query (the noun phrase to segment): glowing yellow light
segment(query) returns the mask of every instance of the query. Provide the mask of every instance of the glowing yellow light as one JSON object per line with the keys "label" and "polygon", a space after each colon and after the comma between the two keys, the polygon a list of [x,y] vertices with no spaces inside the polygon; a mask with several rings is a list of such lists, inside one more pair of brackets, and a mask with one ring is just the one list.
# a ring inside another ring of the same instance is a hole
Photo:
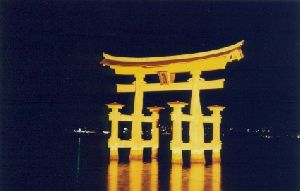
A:
{"label": "glowing yellow light", "polygon": [[208,190],[219,191],[222,189],[221,184],[221,168],[220,163],[213,164],[212,166],[207,167],[203,164],[192,164],[189,168],[185,168],[180,164],[173,164],[170,171],[170,174],[164,172],[163,176],[170,176],[170,179],[167,178],[163,180],[168,182],[159,182],[158,177],[163,175],[159,175],[158,164],[156,160],[151,163],[144,163],[140,161],[132,161],[128,164],[120,164],[116,161],[111,161],[108,170],[108,190],[112,191],[121,190],[148,190],[154,191],[158,190],[159,186],[163,186],[157,184],[169,184],[172,191],[179,191],[184,190],[188,191],[199,190]]}
{"label": "glowing yellow light", "polygon": [[[147,107],[152,115],[146,116],[142,113],[144,105],[144,92],[171,91],[192,91],[189,114],[183,114],[181,110],[189,103],[177,102],[168,102],[169,106],[173,109],[171,115],[173,126],[173,139],[171,143],[172,159],[172,163],[182,163],[182,150],[191,150],[191,162],[196,163],[204,163],[204,150],[213,150],[213,162],[220,162],[221,139],[220,136],[221,112],[225,107],[214,105],[207,108],[213,113],[208,116],[203,116],[199,94],[202,90],[219,89],[224,87],[225,79],[213,80],[207,81],[199,77],[203,71],[210,71],[224,69],[229,62],[242,59],[243,55],[241,48],[244,42],[244,40],[233,45],[216,50],[191,54],[185,54],[172,56],[139,58],[131,57],[120,57],[104,54],[104,58],[101,62],[103,65],[108,66],[115,71],[116,74],[125,75],[134,75],[135,81],[131,84],[117,84],[117,92],[130,93],[134,93],[134,109],[133,113],[129,115],[121,114],[119,110],[125,105],[117,103],[106,104],[111,111],[108,118],[111,122],[111,136],[108,142],[108,146],[110,149],[110,156],[111,160],[118,159],[117,148],[131,148],[130,159],[136,159],[141,160],[143,155],[143,149],[151,146],[154,159],[157,155],[158,143],[158,128],[159,112],[163,107]],[[118,123],[121,121],[132,122],[132,129],[131,140],[118,140]],[[188,122],[190,125],[190,143],[183,143],[181,137],[182,122]],[[204,123],[209,123],[213,124],[213,140],[209,143],[204,143]],[[141,136],[142,134],[142,123],[151,123],[152,127],[152,140],[143,140]],[[144,80],[145,76],[151,74],[158,74],[161,83],[146,83]],[[191,78],[185,82],[176,82],[176,74],[187,72],[191,73]]]}

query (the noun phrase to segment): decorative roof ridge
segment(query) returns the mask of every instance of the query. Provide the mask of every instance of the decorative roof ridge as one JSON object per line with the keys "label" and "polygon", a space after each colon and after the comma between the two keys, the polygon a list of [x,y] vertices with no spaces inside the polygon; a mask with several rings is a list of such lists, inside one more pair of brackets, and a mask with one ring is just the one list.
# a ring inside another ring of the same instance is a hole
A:
{"label": "decorative roof ridge", "polygon": [[243,44],[244,44],[244,40],[241,41],[235,44],[225,47],[219,49],[202,52],[187,54],[183,54],[170,56],[154,57],[121,57],[110,55],[106,53],[103,53],[103,55],[104,59],[100,62],[105,65],[107,64],[110,65],[110,64],[114,65],[118,65],[118,63],[123,63],[121,62],[128,63],[144,63],[161,62],[165,62],[175,60],[181,60],[179,61],[186,60],[190,60],[212,57],[217,55],[224,54],[228,53],[236,49],[240,49]]}

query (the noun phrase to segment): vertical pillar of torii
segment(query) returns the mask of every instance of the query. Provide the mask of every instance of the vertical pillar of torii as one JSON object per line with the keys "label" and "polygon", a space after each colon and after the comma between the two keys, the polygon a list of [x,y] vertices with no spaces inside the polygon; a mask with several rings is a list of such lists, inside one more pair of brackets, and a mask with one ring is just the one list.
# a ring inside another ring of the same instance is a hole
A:
{"label": "vertical pillar of torii", "polygon": [[208,109],[213,112],[212,113],[211,117],[211,121],[213,125],[213,138],[211,142],[212,146],[212,161],[215,162],[220,162],[221,158],[220,154],[221,148],[221,138],[220,134],[221,132],[220,128],[221,120],[222,118],[220,113],[224,110],[225,107],[216,105],[212,106],[209,106]]}
{"label": "vertical pillar of torii", "polygon": [[152,128],[151,129],[152,138],[150,142],[152,150],[151,151],[151,157],[152,159],[156,159],[158,156],[159,138],[159,130],[158,126],[159,114],[160,110],[164,109],[163,107],[159,107],[155,106],[153,107],[147,107],[148,110],[152,113],[151,115],[152,119],[151,123]]}
{"label": "vertical pillar of torii", "polygon": [[134,108],[132,124],[132,140],[133,142],[130,153],[130,159],[142,159],[143,155],[142,138],[142,121],[143,113],[142,115],[143,107],[143,95],[144,97],[143,85],[145,84],[144,80],[145,74],[141,73],[137,73],[133,76],[135,76],[135,81],[134,83],[135,87],[134,104]]}
{"label": "vertical pillar of torii", "polygon": [[192,94],[190,108],[191,121],[190,122],[190,132],[191,152],[191,162],[205,162],[204,153],[204,128],[202,118],[202,112],[201,108],[200,95],[199,96],[200,91],[198,86],[199,84],[201,71],[191,71],[190,73],[192,76],[190,80],[192,80]]}
{"label": "vertical pillar of torii", "polygon": [[115,103],[106,104],[109,109],[111,109],[111,111],[109,115],[109,119],[111,122],[111,135],[109,140],[108,141],[108,146],[110,149],[110,158],[111,160],[115,160],[119,159],[118,150],[118,139],[119,141],[118,134],[118,120],[114,120],[120,118],[121,114],[121,113],[118,111],[124,107],[124,105],[114,102]]}
{"label": "vertical pillar of torii", "polygon": [[183,114],[182,113],[182,108],[186,106],[187,104],[188,103],[176,101],[178,102],[168,102],[168,103],[173,109],[172,114],[171,112],[172,128],[172,140],[170,144],[170,148],[172,152],[172,162],[175,163],[182,163],[182,150],[187,148],[184,147],[184,143],[182,143],[182,122],[185,115]]}

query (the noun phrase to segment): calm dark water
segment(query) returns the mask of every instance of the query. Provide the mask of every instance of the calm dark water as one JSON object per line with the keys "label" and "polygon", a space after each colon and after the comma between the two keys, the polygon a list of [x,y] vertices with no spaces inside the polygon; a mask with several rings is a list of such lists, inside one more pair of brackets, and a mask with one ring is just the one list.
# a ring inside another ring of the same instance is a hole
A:
{"label": "calm dark water", "polygon": [[32,138],[26,138],[27,136],[17,140],[11,141],[2,148],[2,167],[1,190],[216,190],[300,190],[300,170],[299,151],[300,141],[284,139],[276,140],[269,140],[247,137],[241,138],[233,137],[223,140],[222,164],[209,164],[203,165],[199,164],[171,165],[168,161],[167,150],[162,150],[161,155],[165,159],[148,163],[133,161],[126,163],[108,162],[108,154],[105,141],[99,137],[93,136],[85,136],[80,138],[72,135],[63,135],[61,136],[43,136]]}

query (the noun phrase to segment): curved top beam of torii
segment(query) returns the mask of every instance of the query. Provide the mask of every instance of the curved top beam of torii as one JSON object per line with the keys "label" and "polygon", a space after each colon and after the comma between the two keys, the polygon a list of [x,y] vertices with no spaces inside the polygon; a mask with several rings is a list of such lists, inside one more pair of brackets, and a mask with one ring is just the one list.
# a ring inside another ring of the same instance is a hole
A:
{"label": "curved top beam of torii", "polygon": [[[175,73],[188,72],[195,70],[202,71],[209,71],[213,70],[224,69],[227,63],[235,60],[239,60],[243,58],[243,54],[241,48],[245,41],[241,41],[237,43],[226,47],[215,50],[211,50],[206,52],[202,52],[190,54],[184,54],[171,56],[157,57],[120,57],[114,56],[104,53],[103,54],[104,59],[100,63],[105,66],[107,65],[111,67],[109,68],[115,69],[116,74],[130,75],[134,75],[135,73],[154,74],[160,71],[167,71]],[[183,68],[182,64],[186,64]]]}

